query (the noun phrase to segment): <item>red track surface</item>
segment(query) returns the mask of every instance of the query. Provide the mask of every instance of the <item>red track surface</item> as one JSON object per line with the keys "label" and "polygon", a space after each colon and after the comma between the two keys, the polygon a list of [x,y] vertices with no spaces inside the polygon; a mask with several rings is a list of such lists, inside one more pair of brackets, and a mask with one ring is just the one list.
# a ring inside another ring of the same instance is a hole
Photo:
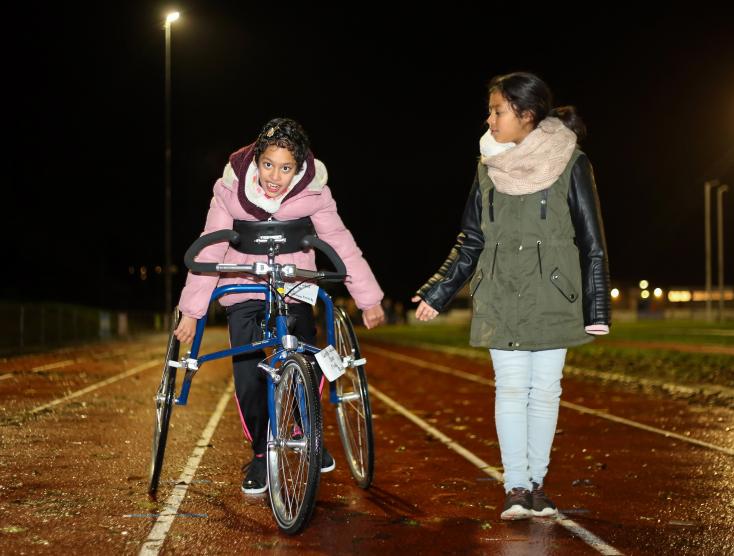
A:
{"label": "red track surface", "polygon": [[[229,361],[208,362],[196,376],[187,407],[175,406],[158,503],[146,496],[155,391],[163,362],[32,415],[32,409],[161,357],[165,339],[159,336],[135,342],[102,345],[0,362],[0,552],[10,554],[108,553],[136,554],[142,547],[159,512],[231,378]],[[367,492],[354,486],[341,453],[332,407],[325,400],[326,442],[337,461],[337,470],[323,476],[316,511],[308,529],[297,537],[285,537],[276,530],[265,496],[245,497],[240,491],[241,465],[250,458],[233,401],[228,404],[162,547],[162,553],[213,554],[264,552],[310,554],[595,554],[599,552],[551,519],[506,523],[498,519],[504,495],[500,483],[374,396],[372,400],[377,454],[375,482]],[[546,489],[566,516],[623,554],[734,554],[734,456],[562,407]],[[385,346],[364,346],[370,384],[492,466],[501,468],[493,421],[493,389],[489,386],[384,356]],[[734,450],[734,410],[699,406],[590,382],[564,379],[563,400]],[[393,347],[392,352],[491,379],[491,365],[428,351]],[[210,331],[205,352],[224,343],[223,332]]]}

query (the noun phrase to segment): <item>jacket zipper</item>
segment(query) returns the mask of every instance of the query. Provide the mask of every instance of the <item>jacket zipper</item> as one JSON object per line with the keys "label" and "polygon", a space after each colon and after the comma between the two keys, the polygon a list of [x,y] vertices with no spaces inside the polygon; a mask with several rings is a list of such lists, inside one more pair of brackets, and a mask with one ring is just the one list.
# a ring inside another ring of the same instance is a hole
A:
{"label": "jacket zipper", "polygon": [[538,240],[536,246],[537,244],[537,251],[539,267],[540,276],[542,277],[543,273],[542,272],[542,263],[540,250],[541,242],[542,241]]}
{"label": "jacket zipper", "polygon": [[501,242],[497,242],[495,246],[495,247],[492,264],[491,273],[491,279],[493,279],[494,275],[496,261],[497,253],[498,248]]}

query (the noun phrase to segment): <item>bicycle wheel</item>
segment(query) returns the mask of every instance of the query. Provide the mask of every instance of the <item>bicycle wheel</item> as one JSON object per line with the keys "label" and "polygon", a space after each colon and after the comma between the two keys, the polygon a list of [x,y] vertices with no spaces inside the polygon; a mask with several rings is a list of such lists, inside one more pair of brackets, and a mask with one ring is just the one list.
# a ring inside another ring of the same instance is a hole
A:
{"label": "bicycle wheel", "polygon": [[[372,482],[374,470],[374,444],[371,413],[366,375],[364,365],[346,368],[345,373],[336,380],[336,393],[339,400],[336,406],[337,420],[340,436],[350,470],[357,484],[362,488],[368,488]],[[360,359],[361,355],[356,335],[350,319],[341,308],[334,308],[335,348],[342,357],[352,356],[356,360]]]}
{"label": "bicycle wheel", "polygon": [[149,494],[155,495],[158,487],[164,456],[170,419],[175,397],[176,367],[170,366],[169,361],[178,361],[180,341],[172,334],[179,322],[180,314],[176,308],[173,313],[161,381],[155,396],[155,408],[156,408],[152,447],[151,462],[149,474]]}
{"label": "bicycle wheel", "polygon": [[301,354],[291,354],[281,366],[281,378],[275,389],[276,435],[274,439],[269,425],[267,463],[270,502],[275,519],[281,530],[288,534],[294,534],[302,530],[309,520],[314,508],[320,477],[322,442],[322,424],[318,389],[311,364]]}

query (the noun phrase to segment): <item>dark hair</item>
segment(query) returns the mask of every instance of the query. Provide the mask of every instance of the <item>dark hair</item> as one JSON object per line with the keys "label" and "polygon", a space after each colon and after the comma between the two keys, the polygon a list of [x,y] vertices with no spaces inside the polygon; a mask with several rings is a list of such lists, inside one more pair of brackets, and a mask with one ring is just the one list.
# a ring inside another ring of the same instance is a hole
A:
{"label": "dark hair", "polygon": [[261,154],[270,146],[275,146],[288,149],[293,155],[296,161],[297,168],[296,171],[300,172],[308,152],[310,144],[308,137],[300,124],[294,120],[287,118],[274,118],[265,124],[262,129],[255,142],[254,151],[254,158],[257,163]]}
{"label": "dark hair", "polygon": [[586,126],[581,117],[579,116],[575,107],[570,105],[557,107],[549,112],[549,116],[558,118],[563,122],[565,126],[572,130],[576,134],[578,143],[579,142],[584,139],[587,133]]}
{"label": "dark hair", "polygon": [[516,115],[520,117],[526,113],[531,113],[534,128],[548,116],[557,117],[570,129],[575,132],[580,141],[586,134],[586,127],[573,106],[567,106],[552,108],[553,102],[553,95],[547,84],[540,78],[532,73],[524,72],[517,72],[494,77],[489,83],[489,95],[493,92],[499,92],[508,102]]}

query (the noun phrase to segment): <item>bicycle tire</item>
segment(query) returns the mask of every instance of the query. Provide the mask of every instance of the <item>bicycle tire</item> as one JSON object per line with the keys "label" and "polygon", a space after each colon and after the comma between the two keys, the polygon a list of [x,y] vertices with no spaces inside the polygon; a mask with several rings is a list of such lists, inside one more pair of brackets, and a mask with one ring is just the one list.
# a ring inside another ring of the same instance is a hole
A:
{"label": "bicycle tire", "polygon": [[155,415],[149,479],[148,493],[154,496],[157,491],[162,469],[171,415],[175,398],[176,367],[169,366],[169,362],[178,360],[180,348],[180,343],[173,333],[180,319],[180,314],[177,308],[173,312],[162,376],[155,398]]}
{"label": "bicycle tire", "polygon": [[[374,442],[371,411],[366,373],[364,365],[348,367],[345,372],[336,382],[336,393],[339,400],[336,406],[337,422],[342,444],[350,471],[358,486],[366,490],[371,485],[374,473]],[[334,308],[335,349],[342,357],[351,356],[356,360],[362,358],[357,338],[352,323],[343,309]]]}
{"label": "bicycle tire", "polygon": [[281,378],[276,387],[275,395],[276,439],[272,434],[272,428],[268,426],[267,466],[269,486],[269,495],[272,511],[279,528],[285,533],[291,535],[300,532],[307,524],[313,512],[320,480],[322,441],[322,424],[319,394],[312,365],[306,358],[295,353],[288,356],[279,369]]}

